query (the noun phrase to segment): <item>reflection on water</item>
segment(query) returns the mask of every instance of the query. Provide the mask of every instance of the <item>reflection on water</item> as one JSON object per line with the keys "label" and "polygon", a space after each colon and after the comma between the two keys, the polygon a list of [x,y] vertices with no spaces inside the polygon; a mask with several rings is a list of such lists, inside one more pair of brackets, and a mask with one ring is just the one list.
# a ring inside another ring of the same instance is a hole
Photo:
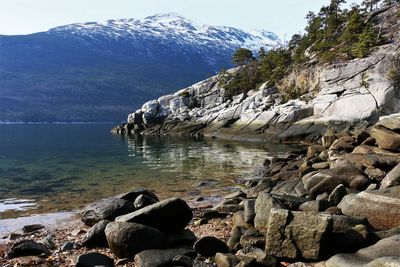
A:
{"label": "reflection on water", "polygon": [[[163,198],[178,195],[188,199],[195,198],[202,193],[217,196],[222,194],[221,190],[230,190],[234,180],[253,177],[253,167],[261,165],[266,156],[282,153],[292,148],[281,145],[266,145],[208,140],[196,140],[176,137],[134,136],[126,138],[110,134],[111,124],[51,125],[0,125],[0,218],[18,217],[33,213],[40,213],[72,210],[94,200],[118,194],[136,187],[144,187],[153,190]],[[12,207],[4,199],[30,199],[29,203],[24,202],[26,208]]]}

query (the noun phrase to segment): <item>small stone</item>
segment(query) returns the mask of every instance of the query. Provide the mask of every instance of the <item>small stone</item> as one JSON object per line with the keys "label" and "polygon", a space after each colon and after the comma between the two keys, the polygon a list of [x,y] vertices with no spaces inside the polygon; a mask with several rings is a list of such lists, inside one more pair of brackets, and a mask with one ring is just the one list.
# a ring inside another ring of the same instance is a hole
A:
{"label": "small stone", "polygon": [[23,230],[24,233],[31,233],[39,230],[45,228],[45,226],[41,224],[33,224],[31,225],[27,225],[23,226],[22,230]]}
{"label": "small stone", "polygon": [[105,267],[114,267],[114,260],[105,255],[98,253],[87,253],[79,256],[78,255],[77,261],[75,265],[75,267],[94,267],[98,266]]}
{"label": "small stone", "polygon": [[14,258],[24,256],[33,256],[42,255],[42,254],[46,255],[51,254],[49,250],[44,244],[36,242],[32,240],[22,240],[22,241],[15,243],[7,254],[8,259],[9,258]]}
{"label": "small stone", "polygon": [[136,198],[134,202],[134,206],[136,209],[140,209],[158,202],[158,200],[146,195],[142,194]]}
{"label": "small stone", "polygon": [[73,250],[74,248],[74,242],[68,242],[66,243],[65,243],[61,246],[60,251],[64,252],[65,251]]}
{"label": "small stone", "polygon": [[215,237],[210,236],[206,236],[201,238],[195,243],[193,249],[197,252],[202,256],[207,257],[211,257],[215,256],[215,254],[219,252],[224,253],[228,253],[229,249],[227,245],[221,240]]}
{"label": "small stone", "polygon": [[208,223],[208,220],[206,219],[200,219],[196,220],[193,224],[195,225],[193,226],[198,226],[203,225]]}

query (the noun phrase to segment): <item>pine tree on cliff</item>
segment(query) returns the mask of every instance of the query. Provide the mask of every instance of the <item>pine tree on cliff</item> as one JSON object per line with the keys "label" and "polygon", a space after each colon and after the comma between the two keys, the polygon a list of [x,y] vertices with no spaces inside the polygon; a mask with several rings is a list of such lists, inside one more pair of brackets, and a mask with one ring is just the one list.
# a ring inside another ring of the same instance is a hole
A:
{"label": "pine tree on cliff", "polygon": [[248,49],[244,48],[240,48],[236,50],[236,51],[233,55],[232,60],[235,65],[238,66],[244,65],[250,63],[254,58],[252,51]]}

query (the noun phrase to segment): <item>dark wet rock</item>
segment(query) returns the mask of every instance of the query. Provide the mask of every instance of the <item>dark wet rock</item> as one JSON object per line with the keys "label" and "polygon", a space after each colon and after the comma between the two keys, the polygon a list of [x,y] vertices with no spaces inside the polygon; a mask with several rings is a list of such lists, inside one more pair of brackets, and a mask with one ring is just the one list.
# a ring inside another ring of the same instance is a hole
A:
{"label": "dark wet rock", "polygon": [[385,189],[372,191],[366,191],[356,194],[351,194],[344,197],[338,206],[342,210],[343,214],[353,216],[366,217],[371,225],[376,229],[383,230],[393,228],[400,225],[400,186]]}
{"label": "dark wet rock", "polygon": [[242,247],[252,247],[265,248],[265,236],[256,230],[254,229],[247,229],[241,236],[240,241],[240,245],[241,243]]}
{"label": "dark wet rock", "polygon": [[167,242],[165,235],[157,229],[147,226],[135,223],[127,222],[113,222],[108,224],[105,230],[105,234],[107,239],[108,244],[112,252],[119,258],[132,258],[138,253],[145,250],[151,249],[155,249],[164,248]]}
{"label": "dark wet rock", "polygon": [[400,152],[400,134],[397,133],[383,126],[376,126],[371,129],[370,133],[373,138],[375,138],[375,139],[377,143],[380,148],[386,149],[398,152]]}
{"label": "dark wet rock", "polygon": [[117,217],[121,215],[129,213],[135,211],[135,209],[132,203],[126,200],[117,198],[107,198],[89,205],[84,208],[81,212],[81,220],[87,225],[91,226],[102,220],[108,220],[112,221]]}
{"label": "dark wet rock", "polygon": [[292,180],[280,182],[272,189],[271,193],[283,195],[289,195],[294,196],[303,197],[307,195],[307,193],[305,189],[303,183],[301,179],[296,179]]}
{"label": "dark wet rock", "polygon": [[54,234],[49,234],[43,238],[41,242],[42,243],[48,247],[50,249],[56,249],[55,238]]}
{"label": "dark wet rock", "polygon": [[89,229],[89,230],[85,235],[82,241],[82,244],[87,247],[106,247],[108,246],[107,241],[105,234],[105,230],[106,226],[111,222],[107,220],[101,220]]}
{"label": "dark wet rock", "polygon": [[147,195],[141,194],[135,199],[134,204],[135,209],[140,209],[158,202],[158,200]]}
{"label": "dark wet rock", "polygon": [[182,246],[186,245],[191,247],[197,239],[195,235],[191,230],[187,229],[182,229],[175,232],[170,233],[166,233],[167,242],[170,246],[174,247],[178,246]]}
{"label": "dark wet rock", "polygon": [[281,258],[288,258],[292,259],[301,258],[316,260],[322,258],[326,253],[324,250],[327,246],[328,239],[332,223],[332,219],[330,215],[301,212],[293,212],[282,209],[271,209],[267,227],[266,244],[266,253]]}
{"label": "dark wet rock", "polygon": [[69,251],[74,249],[75,243],[73,242],[68,242],[64,243],[60,248],[60,251]]}
{"label": "dark wet rock", "polygon": [[22,229],[24,233],[29,233],[37,231],[42,229],[46,227],[45,226],[41,224],[34,224],[30,225],[24,225]]}
{"label": "dark wet rock", "polygon": [[314,201],[309,201],[304,203],[300,205],[299,209],[300,211],[311,212],[315,212],[324,211],[332,205],[326,200],[312,200]]}
{"label": "dark wet rock", "polygon": [[216,259],[214,259],[217,266],[218,267],[230,267],[237,266],[241,260],[240,259],[240,258],[232,254],[230,254],[216,253],[215,258]]}
{"label": "dark wet rock", "polygon": [[253,223],[255,215],[255,204],[256,200],[254,199],[244,200],[244,219],[246,223]]}
{"label": "dark wet rock", "polygon": [[25,256],[29,256],[46,255],[50,254],[49,250],[44,244],[36,242],[32,240],[23,240],[13,244],[13,245],[7,255],[8,258],[13,258]]}
{"label": "dark wet rock", "polygon": [[211,257],[215,256],[215,254],[219,252],[222,253],[228,253],[229,249],[227,245],[221,240],[215,237],[210,236],[206,236],[199,239],[194,245],[194,250],[204,257]]}
{"label": "dark wet rock", "polygon": [[179,256],[175,256],[172,260],[172,265],[175,266],[192,267],[193,265],[193,259],[191,257],[184,255],[177,255]]}
{"label": "dark wet rock", "polygon": [[393,266],[398,266],[400,263],[400,235],[396,235],[382,240],[371,246],[361,249],[353,254],[338,254],[332,257],[326,261],[325,265],[328,267],[351,266]]}
{"label": "dark wet rock", "polygon": [[229,239],[228,240],[227,244],[232,250],[239,242],[240,244],[240,239],[242,235],[246,232],[247,229],[245,227],[239,226],[234,226],[231,230]]}
{"label": "dark wet rock", "polygon": [[127,200],[131,202],[132,203],[134,203],[137,197],[141,195],[144,195],[151,198],[156,200],[159,201],[158,197],[152,192],[146,189],[140,188],[139,188],[126,193],[124,193],[118,196],[119,198]]}
{"label": "dark wet rock", "polygon": [[156,203],[136,211],[116,218],[116,221],[123,222],[133,222],[153,227],[165,232],[172,232],[181,229],[185,228],[191,220],[193,216],[192,211],[185,201],[179,198],[170,198]]}
{"label": "dark wet rock", "polygon": [[323,193],[330,193],[340,184],[355,190],[362,190],[366,189],[371,182],[367,176],[361,171],[353,166],[349,165],[345,165],[326,170],[322,170],[317,172],[310,173],[302,178],[306,191],[309,192],[310,196],[315,199],[316,196]]}
{"label": "dark wet rock", "polygon": [[114,260],[105,255],[98,253],[87,253],[85,254],[79,255],[76,262],[75,267],[95,267],[99,266],[106,267],[114,267]]}
{"label": "dark wet rock", "polygon": [[286,208],[286,206],[284,206],[282,202],[274,198],[271,194],[267,193],[261,193],[257,198],[256,202],[255,203],[255,210],[256,214],[254,220],[254,225],[256,229],[261,230],[266,230],[267,225],[268,223],[270,211],[273,208]]}
{"label": "dark wet rock", "polygon": [[336,233],[332,235],[329,242],[330,250],[331,255],[338,253],[353,253],[359,249],[368,245],[370,239],[369,232],[366,225],[357,225],[347,229],[341,233]]}
{"label": "dark wet rock", "polygon": [[337,206],[345,195],[347,195],[347,191],[344,185],[342,184],[340,184],[333,190],[329,196],[328,200],[331,204],[333,206]]}
{"label": "dark wet rock", "polygon": [[151,250],[146,250],[136,254],[134,258],[135,266],[140,267],[147,267],[168,266],[176,266],[171,264],[174,258],[180,255],[187,253],[189,250],[181,248],[176,248],[178,249],[158,250],[155,249]]}
{"label": "dark wet rock", "polygon": [[381,188],[383,189],[391,187],[400,185],[400,164],[399,164],[391,170],[384,178],[381,183]]}

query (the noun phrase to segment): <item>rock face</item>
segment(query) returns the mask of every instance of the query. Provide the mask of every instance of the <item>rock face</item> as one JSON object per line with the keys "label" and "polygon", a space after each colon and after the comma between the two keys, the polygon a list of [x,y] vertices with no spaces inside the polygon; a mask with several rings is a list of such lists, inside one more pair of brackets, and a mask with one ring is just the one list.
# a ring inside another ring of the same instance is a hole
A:
{"label": "rock face", "polygon": [[91,226],[102,220],[108,220],[112,221],[117,217],[121,215],[129,213],[135,211],[135,209],[132,203],[126,200],[117,198],[107,198],[89,205],[81,211],[81,218],[84,223]]}
{"label": "rock face", "polygon": [[119,258],[132,258],[138,253],[145,250],[151,249],[164,248],[166,245],[166,236],[162,233],[156,229],[151,227],[135,223],[127,222],[113,222],[108,224],[105,230],[105,234],[107,239],[108,244],[112,252]]}
{"label": "rock face", "polygon": [[281,258],[289,258],[294,259],[298,258],[313,259],[320,259],[325,254],[324,250],[328,245],[327,243],[332,225],[332,219],[330,215],[309,213],[305,212],[296,212],[280,209],[271,209],[267,228],[266,243],[266,253]]}
{"label": "rock face", "polygon": [[369,247],[361,249],[353,254],[339,254],[332,257],[325,263],[326,267],[334,267],[349,266],[358,267],[367,266],[371,267],[386,266],[399,266],[400,262],[400,235],[397,235],[384,239]]}
{"label": "rock face", "polygon": [[116,221],[121,222],[133,222],[138,223],[156,228],[162,231],[169,232],[174,231],[185,228],[193,217],[191,209],[184,200],[177,198],[170,198],[162,201],[151,205],[131,213],[116,218]]}
{"label": "rock face", "polygon": [[387,189],[375,191],[367,191],[356,194],[347,195],[342,200],[338,206],[344,214],[354,216],[366,217],[371,225],[376,229],[383,230],[393,228],[400,225],[400,186],[396,186]]}

